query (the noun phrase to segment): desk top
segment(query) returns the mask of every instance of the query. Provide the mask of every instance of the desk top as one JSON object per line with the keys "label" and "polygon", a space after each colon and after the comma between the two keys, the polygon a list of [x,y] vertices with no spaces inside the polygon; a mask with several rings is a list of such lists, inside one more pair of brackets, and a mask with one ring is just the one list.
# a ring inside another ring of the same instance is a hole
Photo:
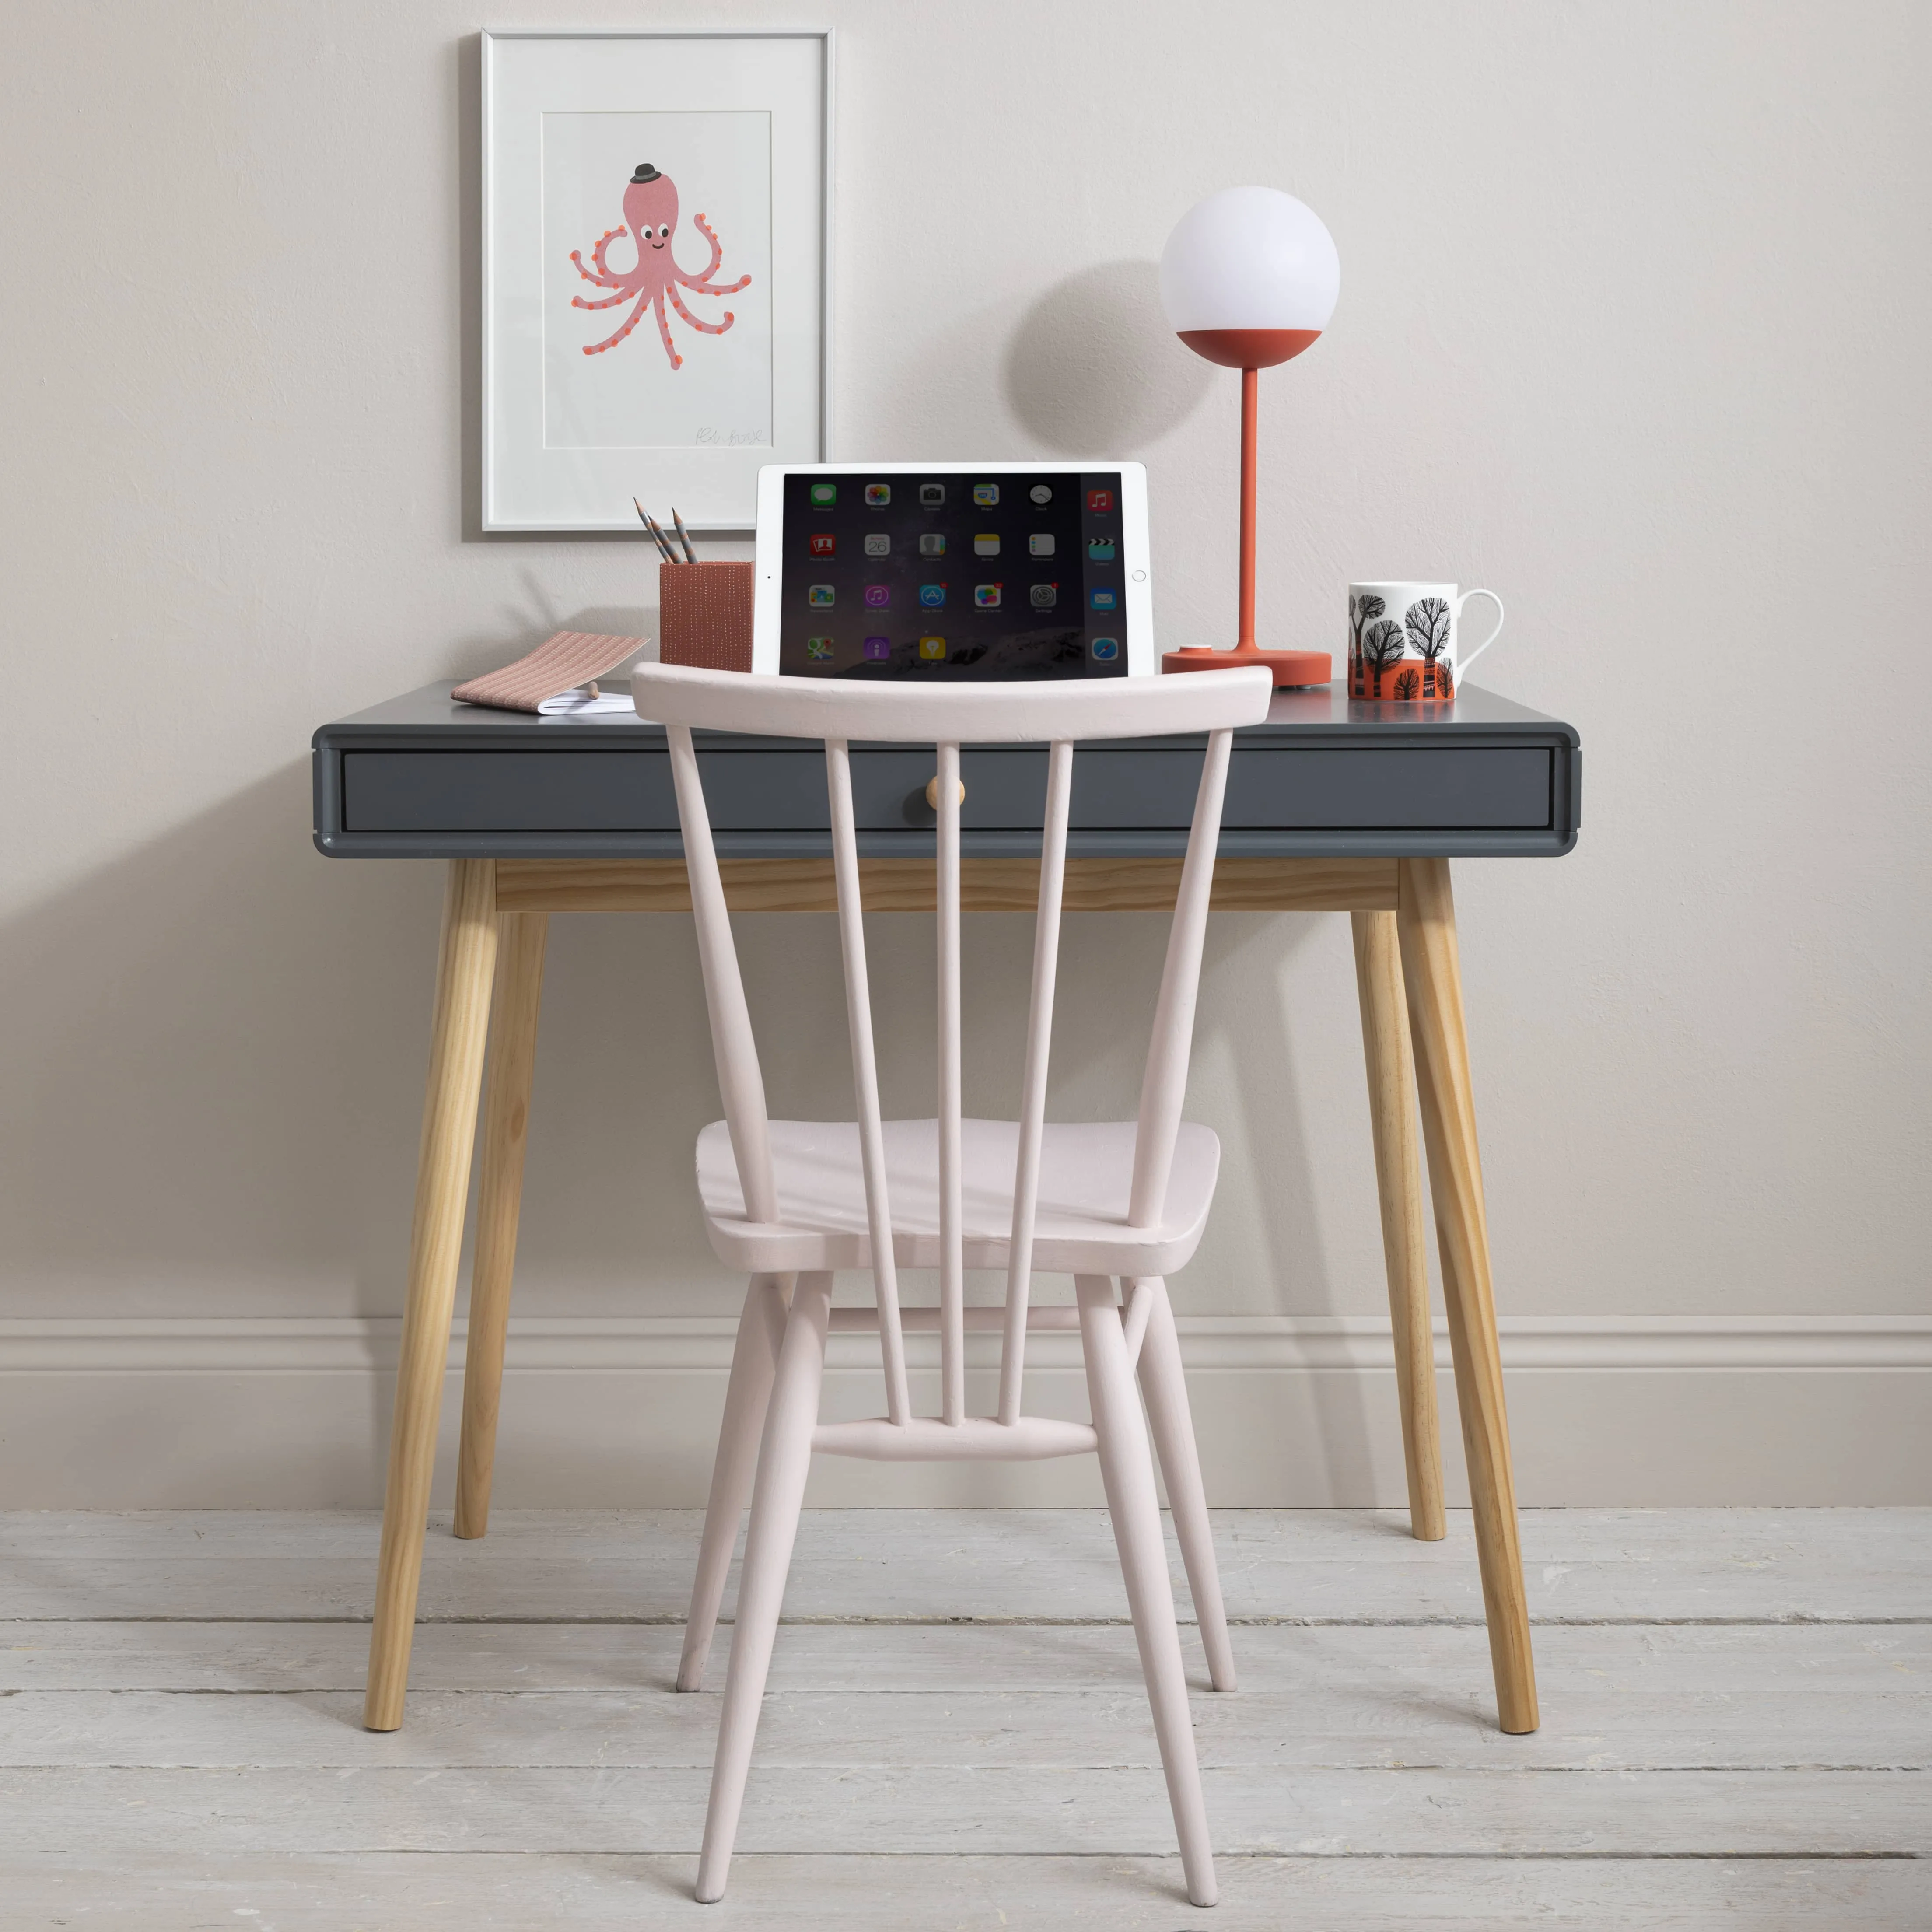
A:
{"label": "desk top", "polygon": [[[1478,686],[1463,685],[1450,705],[1352,700],[1340,684],[1276,692],[1267,720],[1237,733],[1221,849],[1226,856],[1559,855],[1574,845],[1580,818],[1580,740],[1574,728]],[[542,718],[456,704],[440,683],[322,727],[314,736],[316,844],[328,856],[676,857],[681,851],[663,727],[630,716]],[[1107,742],[1078,755],[1070,851],[1082,856],[1166,856],[1184,849],[1203,739],[1199,735]],[[699,737],[721,854],[749,857],[799,856],[827,849],[823,756],[816,742],[706,734]],[[963,850],[982,856],[1036,854],[1044,802],[1045,748],[985,746],[964,752]],[[854,783],[864,852],[878,857],[931,852],[933,819],[922,794],[933,766],[930,746],[854,746]]]}
{"label": "desk top", "polygon": [[[1351,700],[1340,680],[1324,686],[1276,691],[1264,723],[1241,729],[1243,742],[1390,742],[1426,745],[1467,740],[1472,733],[1526,735],[1543,742],[1553,731],[1580,745],[1574,728],[1474,685],[1464,685],[1449,704]],[[494,710],[454,701],[448,684],[430,685],[320,728],[312,742],[316,749],[428,736],[437,746],[510,745],[547,749],[578,744],[664,745],[664,727],[626,713],[575,718]],[[1198,734],[1192,740],[1184,737],[1124,742],[1174,745],[1202,742]],[[782,741],[757,739],[745,743],[769,746]],[[706,742],[728,742],[723,734],[712,734]]]}

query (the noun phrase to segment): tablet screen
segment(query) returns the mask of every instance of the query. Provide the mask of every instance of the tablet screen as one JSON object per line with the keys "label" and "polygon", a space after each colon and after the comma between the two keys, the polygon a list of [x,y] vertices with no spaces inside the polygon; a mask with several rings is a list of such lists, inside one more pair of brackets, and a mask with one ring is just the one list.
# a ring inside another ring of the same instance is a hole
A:
{"label": "tablet screen", "polygon": [[949,471],[926,477],[899,470],[869,479],[862,470],[832,476],[794,473],[784,477],[778,668],[784,674],[868,679],[1057,679],[1126,676],[1129,658],[1120,472]]}

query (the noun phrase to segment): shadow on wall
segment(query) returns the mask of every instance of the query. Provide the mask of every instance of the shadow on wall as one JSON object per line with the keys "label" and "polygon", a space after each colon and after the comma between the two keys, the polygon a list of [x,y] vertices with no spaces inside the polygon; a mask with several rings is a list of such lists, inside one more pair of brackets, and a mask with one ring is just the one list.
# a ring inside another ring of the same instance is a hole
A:
{"label": "shadow on wall", "polygon": [[[0,927],[0,997],[17,1018],[0,1040],[0,1270],[11,1285],[0,1313],[40,1315],[382,1315],[401,1305],[443,870],[434,862],[328,861],[310,844],[310,774],[306,760],[292,764]],[[691,1137],[716,1108],[703,1030],[646,1044],[632,1020],[640,986],[694,1013],[699,997],[686,921],[558,921],[535,1109],[544,1121],[530,1161],[535,1234],[571,1271],[617,1276],[633,1292],[646,1252],[658,1268],[715,1274],[687,1189]],[[668,1178],[638,1202],[639,1168]]]}
{"label": "shadow on wall", "polygon": [[1009,342],[1001,371],[1002,392],[1013,415],[1031,434],[1055,452],[1077,455],[1124,455],[1165,436],[1185,420],[1206,397],[1211,380],[1210,368],[1179,343],[1160,308],[1157,266],[1151,262],[1120,261],[1094,266],[1064,278],[1042,294],[1027,312]]}
{"label": "shadow on wall", "polygon": [[[19,1016],[0,1044],[0,1240],[18,1314],[390,1314],[400,1303],[442,882],[438,864],[324,860],[309,845],[309,771],[296,762],[0,926],[0,998]],[[688,1184],[691,1138],[717,1107],[688,919],[559,919],[553,925],[533,1120],[524,1252],[607,1308],[628,1305],[642,1276],[677,1291],[721,1278],[705,1248]],[[1166,922],[1157,915],[1094,914],[1068,922],[1052,1082],[1055,1112],[1070,1118],[1132,1117]],[[1216,922],[1207,967],[1204,1032],[1224,1030],[1217,982],[1242,982],[1238,1060],[1242,1120],[1222,1122],[1268,1174],[1262,1246],[1240,1264],[1284,1276],[1313,1203],[1283,1036],[1252,1054],[1255,1005],[1268,1005],[1281,945],[1299,940],[1294,921]],[[830,916],[745,918],[740,934],[775,1108],[812,1117],[850,1105],[835,928]],[[968,1020],[976,1042],[968,1105],[1004,1114],[1016,1101],[1032,928],[1024,916],[969,921]],[[925,1114],[933,1105],[932,922],[894,914],[871,920],[883,1071],[896,1109]]]}
{"label": "shadow on wall", "polygon": [[7,1030],[0,1082],[9,1095],[0,1168],[8,1273],[37,1286],[32,1313],[256,1312],[274,1277],[303,1282],[308,1312],[347,1312],[340,1278],[378,1263],[392,1277],[408,1224],[410,1168],[422,1076],[424,951],[436,944],[436,883],[422,868],[370,868],[354,881],[308,850],[309,772],[305,760],[287,766],[20,915],[0,932],[0,999],[34,1023]]}
{"label": "shadow on wall", "polygon": [[[1249,1211],[1210,1220],[1192,1283],[1182,1276],[1181,1306],[1202,1314],[1262,1300],[1271,1312],[1330,1316],[1338,1312],[1320,1232],[1324,1203],[1316,1191],[1306,1103],[1288,1018],[1291,982],[1321,923],[1346,914],[1227,913],[1208,922],[1191,1084],[1199,1097],[1211,1084],[1222,1099],[1216,1125],[1223,1139],[1218,1197],[1241,1196]],[[1340,1496],[1369,1493],[1374,1458],[1361,1378],[1316,1373],[1302,1382],[1311,1412],[1303,1444],[1320,1457],[1327,1493]],[[1262,1283],[1260,1297],[1221,1288],[1222,1281]],[[1328,1016],[1329,1024],[1348,1029],[1353,1016],[1347,1010]],[[1364,1138],[1358,1159],[1370,1164],[1370,1146]]]}
{"label": "shadow on wall", "polygon": [[[0,1000],[18,1017],[0,1046],[0,1269],[10,1283],[0,1316],[392,1315],[400,1308],[443,868],[433,863],[332,862],[309,847],[309,771],[291,764],[0,926]],[[688,918],[562,918],[553,923],[522,1240],[524,1312],[725,1312],[742,1292],[708,1255],[689,1177],[692,1137],[717,1106]],[[1282,961],[1304,945],[1310,921],[1234,916],[1210,927],[1201,1042],[1204,1113],[1229,1140],[1227,1184],[1252,1196],[1259,1213],[1226,1217],[1176,1288],[1184,1308],[1210,1312],[1262,1297],[1311,1311],[1330,1303],[1311,1229],[1317,1210],[1285,1017]],[[1159,915],[1113,914],[1070,920],[1064,953],[1053,1106],[1060,1118],[1131,1117],[1166,923]],[[746,918],[740,931],[775,1107],[812,1117],[844,1113],[850,1102],[835,924],[830,916]],[[968,1105],[1006,1113],[1017,1089],[1032,921],[994,915],[969,922],[968,1015],[976,1042]],[[868,922],[879,974],[881,1060],[897,1106],[924,1114],[932,1106],[932,930],[929,918],[890,914]],[[1369,1460],[1360,1391],[1343,1378],[1316,1389],[1310,1426],[1346,1493]],[[262,1380],[244,1393],[259,1475],[296,1451],[280,1434],[282,1399]],[[630,1448],[558,1438],[563,1465],[634,1494]],[[380,1468],[389,1396],[384,1372],[365,1410],[370,1469]],[[172,1397],[151,1412],[153,1431],[179,1426]],[[691,1449],[702,1460],[711,1424],[698,1420]],[[140,1435],[137,1401],[116,1425]]]}
{"label": "shadow on wall", "polygon": [[[460,382],[458,527],[461,542],[491,544],[554,544],[556,533],[544,530],[484,532],[481,513],[483,464],[481,76],[482,35],[472,33],[454,41],[448,50],[449,76],[454,91],[458,162],[458,310],[455,322],[459,338],[458,367]],[[572,544],[637,543],[640,536],[623,530],[579,530],[569,533]]]}

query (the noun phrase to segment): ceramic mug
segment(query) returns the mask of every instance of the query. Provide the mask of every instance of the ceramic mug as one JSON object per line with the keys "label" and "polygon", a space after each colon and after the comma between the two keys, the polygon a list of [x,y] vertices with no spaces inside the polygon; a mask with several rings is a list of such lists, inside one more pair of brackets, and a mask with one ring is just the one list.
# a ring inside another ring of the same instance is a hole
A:
{"label": "ceramic mug", "polygon": [[[1449,700],[1463,671],[1500,634],[1504,617],[1502,601],[1494,592],[1479,587],[1459,594],[1454,584],[1396,582],[1350,584],[1348,592],[1348,689],[1351,698],[1400,700]],[[1471,598],[1490,598],[1498,611],[1496,628],[1474,649],[1461,650],[1459,635],[1461,608]]]}

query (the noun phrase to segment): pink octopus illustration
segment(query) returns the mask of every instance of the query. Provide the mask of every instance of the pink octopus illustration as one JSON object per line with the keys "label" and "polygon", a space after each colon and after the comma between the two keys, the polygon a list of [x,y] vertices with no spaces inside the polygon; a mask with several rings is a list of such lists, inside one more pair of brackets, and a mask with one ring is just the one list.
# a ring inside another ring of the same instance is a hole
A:
{"label": "pink octopus illustration", "polygon": [[662,341],[673,369],[681,368],[682,359],[674,347],[664,306],[666,296],[685,321],[700,332],[722,335],[736,319],[729,310],[717,324],[700,320],[686,308],[678,292],[680,284],[699,294],[727,296],[749,285],[748,274],[729,285],[716,286],[710,280],[722,263],[722,247],[701,212],[694,219],[711,247],[711,259],[704,272],[694,276],[678,268],[671,248],[680,215],[676,184],[650,163],[639,164],[624,192],[622,205],[628,231],[635,238],[636,265],[628,272],[610,269],[605,257],[610,243],[628,231],[623,225],[605,232],[592,248],[592,267],[586,268],[577,250],[569,257],[584,280],[618,292],[600,301],[573,297],[572,306],[586,310],[605,310],[634,299],[635,305],[622,327],[605,340],[584,348],[585,356],[600,355],[622,341],[639,321],[646,305],[654,309]]}

